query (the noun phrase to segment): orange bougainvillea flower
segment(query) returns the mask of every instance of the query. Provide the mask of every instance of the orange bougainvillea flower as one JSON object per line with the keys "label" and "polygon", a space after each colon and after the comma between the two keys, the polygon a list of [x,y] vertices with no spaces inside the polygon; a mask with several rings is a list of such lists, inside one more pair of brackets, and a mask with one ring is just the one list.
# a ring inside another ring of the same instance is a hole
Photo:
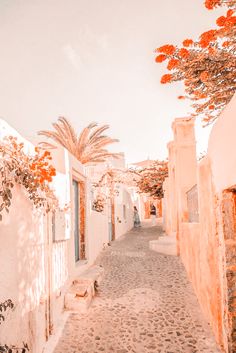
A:
{"label": "orange bougainvillea flower", "polygon": [[207,31],[201,34],[200,38],[204,40],[208,40],[211,41],[215,39],[216,39],[216,30],[211,30]]}
{"label": "orange bougainvillea flower", "polygon": [[161,79],[161,83],[164,84],[170,82],[172,78],[172,75],[170,74],[166,74],[164,75],[163,75]]}
{"label": "orange bougainvillea flower", "polygon": [[176,48],[174,45],[166,45],[159,47],[157,50],[157,51],[168,55],[172,55],[175,52]]}
{"label": "orange bougainvillea flower", "polygon": [[178,53],[178,55],[184,59],[187,59],[188,58],[190,54],[188,50],[184,48],[181,48]]}
{"label": "orange bougainvillea flower", "polygon": [[201,48],[207,48],[209,45],[209,41],[204,40],[200,40],[199,44]]}
{"label": "orange bougainvillea flower", "polygon": [[211,10],[215,7],[220,4],[220,0],[205,0],[205,7],[210,10]]}
{"label": "orange bougainvillea flower", "polygon": [[229,17],[227,20],[226,26],[231,27],[236,25],[236,16],[231,16],[233,17]]}
{"label": "orange bougainvillea flower", "polygon": [[170,59],[170,60],[167,67],[168,70],[171,70],[177,67],[180,62],[179,60],[175,59]]}
{"label": "orange bougainvillea flower", "polygon": [[216,107],[213,105],[209,105],[208,109],[209,108],[211,110],[212,110]]}
{"label": "orange bougainvillea flower", "polygon": [[211,46],[208,50],[209,54],[214,55],[216,54],[216,50],[213,48]]}
{"label": "orange bougainvillea flower", "polygon": [[208,72],[205,71],[200,74],[200,79],[204,82],[208,80],[209,76]]}
{"label": "orange bougainvillea flower", "polygon": [[192,93],[198,98],[196,99],[203,99],[207,97],[207,95],[198,90],[196,90]]}
{"label": "orange bougainvillea flower", "polygon": [[30,165],[30,169],[33,170],[35,170],[36,166],[34,163]]}
{"label": "orange bougainvillea flower", "polygon": [[178,96],[178,99],[181,100],[185,99],[185,96]]}
{"label": "orange bougainvillea flower", "polygon": [[220,27],[226,26],[225,25],[227,21],[227,18],[223,16],[220,16],[218,19],[217,17],[216,24]]}
{"label": "orange bougainvillea flower", "polygon": [[206,48],[210,43],[211,42],[215,40],[216,38],[217,31],[215,30],[209,30],[209,31],[202,33],[200,37],[200,43],[199,43],[202,48]]}
{"label": "orange bougainvillea flower", "polygon": [[223,48],[224,47],[228,47],[230,44],[230,42],[228,41],[226,41],[222,43]]}
{"label": "orange bougainvillea flower", "polygon": [[158,63],[160,63],[166,60],[167,59],[166,55],[162,54],[158,55],[155,59],[155,61]]}
{"label": "orange bougainvillea flower", "polygon": [[192,39],[185,39],[183,42],[183,46],[185,47],[189,47],[190,46],[194,44],[192,43],[194,43]]}
{"label": "orange bougainvillea flower", "polygon": [[227,12],[227,15],[225,16],[230,17],[234,14],[234,11],[231,9],[230,8]]}

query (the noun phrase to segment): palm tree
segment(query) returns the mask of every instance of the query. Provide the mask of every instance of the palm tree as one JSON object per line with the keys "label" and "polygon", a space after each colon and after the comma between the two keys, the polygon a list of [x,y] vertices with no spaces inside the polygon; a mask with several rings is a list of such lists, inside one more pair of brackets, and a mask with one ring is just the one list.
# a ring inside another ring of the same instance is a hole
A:
{"label": "palm tree", "polygon": [[[112,153],[108,151],[105,147],[110,144],[116,142],[120,141],[116,139],[113,139],[103,134],[109,127],[109,125],[103,125],[99,127],[97,123],[92,123],[85,127],[79,135],[76,132],[69,121],[65,117],[60,117],[57,122],[52,124],[55,130],[56,131],[45,130],[39,131],[38,135],[44,136],[63,146],[83,164],[86,164],[94,162],[97,163],[104,162],[108,157],[116,158],[120,158],[121,154],[119,153]],[[56,148],[56,145],[48,142],[40,142],[41,147],[46,148]]]}

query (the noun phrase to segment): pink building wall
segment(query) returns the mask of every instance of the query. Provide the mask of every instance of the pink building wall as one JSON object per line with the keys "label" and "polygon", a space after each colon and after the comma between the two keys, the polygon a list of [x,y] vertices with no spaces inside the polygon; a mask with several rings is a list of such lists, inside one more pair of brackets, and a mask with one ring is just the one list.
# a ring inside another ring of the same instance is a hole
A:
{"label": "pink building wall", "polygon": [[[234,335],[236,318],[234,296],[236,292],[234,277],[236,279],[236,225],[235,189],[236,181],[236,158],[234,153],[236,142],[234,135],[236,123],[236,97],[234,97],[215,124],[210,135],[207,155],[197,163],[196,160],[194,130],[193,122],[187,119],[176,119],[173,124],[174,141],[169,144],[169,176],[164,184],[165,195],[164,202],[164,227],[168,235],[176,235],[178,250],[197,295],[203,311],[210,323],[217,339],[224,352],[234,352],[236,348]],[[198,207],[199,220],[194,222],[190,222],[189,214],[190,210],[187,200],[187,192],[197,183]]]}

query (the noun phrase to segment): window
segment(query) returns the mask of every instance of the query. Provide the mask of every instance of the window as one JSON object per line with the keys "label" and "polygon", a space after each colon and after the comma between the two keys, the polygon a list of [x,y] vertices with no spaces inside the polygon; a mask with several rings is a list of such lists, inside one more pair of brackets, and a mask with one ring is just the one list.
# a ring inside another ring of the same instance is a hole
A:
{"label": "window", "polygon": [[69,239],[70,235],[70,221],[69,214],[64,210],[56,210],[52,212],[51,224],[52,228],[52,241],[54,242],[61,241]]}

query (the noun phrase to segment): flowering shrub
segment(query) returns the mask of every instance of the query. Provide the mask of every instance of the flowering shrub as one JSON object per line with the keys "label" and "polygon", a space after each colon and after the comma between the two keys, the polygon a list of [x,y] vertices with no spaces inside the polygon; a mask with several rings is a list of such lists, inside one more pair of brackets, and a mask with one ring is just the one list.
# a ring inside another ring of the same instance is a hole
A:
{"label": "flowering shrub", "polygon": [[96,199],[94,200],[92,205],[92,209],[97,212],[103,212],[105,204],[105,200],[106,201],[104,197],[100,195],[97,195]]}
{"label": "flowering shrub", "polygon": [[108,194],[114,197],[116,193],[115,184],[126,184],[127,186],[131,186],[136,187],[139,193],[144,193],[159,199],[163,197],[163,190],[162,186],[165,179],[168,175],[168,165],[167,161],[155,161],[151,167],[143,168],[139,170],[137,169],[125,169],[121,170],[117,169],[108,169],[102,177],[96,186],[98,187],[102,187],[106,186],[110,190]]}
{"label": "flowering shrub", "polygon": [[158,54],[155,62],[160,63],[166,61],[168,70],[172,73],[164,74],[161,79],[161,84],[171,83],[177,81],[184,81],[186,96],[180,95],[178,99],[188,98],[194,102],[193,106],[194,112],[193,116],[202,115],[206,124],[213,122],[218,116],[235,93],[236,87],[236,79],[235,75],[236,65],[236,16],[233,14],[236,9],[236,0],[205,0],[205,7],[210,10],[223,5],[227,6],[228,10],[225,16],[221,16],[216,20],[217,28],[202,33],[196,41],[188,38],[184,40],[180,48],[171,44],[163,45],[155,50]]}
{"label": "flowering shrub", "polygon": [[205,0],[205,6],[207,9],[212,10],[214,8],[224,5],[224,4],[228,6],[229,7],[234,7],[235,5],[235,0]]}
{"label": "flowering shrub", "polygon": [[5,138],[3,142],[0,142],[0,220],[2,220],[2,213],[4,210],[9,213],[9,208],[11,204],[12,194],[12,190],[16,184],[23,186],[29,198],[37,208],[40,207],[44,207],[47,212],[56,205],[56,200],[54,195],[49,186],[52,179],[56,174],[56,170],[50,163],[52,158],[49,152],[36,147],[35,150],[35,154],[31,156],[25,153],[23,149],[25,144],[18,142],[16,138],[12,136]]}
{"label": "flowering shrub", "polygon": [[165,161],[155,161],[153,165],[151,167],[143,168],[143,169],[139,171],[140,177],[137,181],[136,184],[138,188],[140,193],[145,193],[156,198],[160,199],[164,196],[163,193],[163,183],[165,179],[168,175],[168,163]]}

